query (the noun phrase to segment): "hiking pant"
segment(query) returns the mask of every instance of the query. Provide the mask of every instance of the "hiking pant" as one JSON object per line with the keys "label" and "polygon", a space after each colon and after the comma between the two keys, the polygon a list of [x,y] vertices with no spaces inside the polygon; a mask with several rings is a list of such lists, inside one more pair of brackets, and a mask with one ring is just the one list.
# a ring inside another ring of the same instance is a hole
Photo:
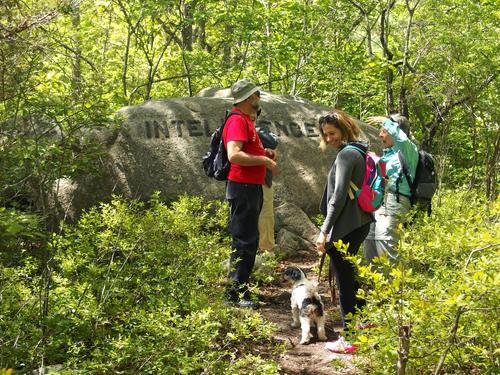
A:
{"label": "hiking pant", "polygon": [[[327,251],[330,257],[330,261],[334,271],[337,284],[339,291],[340,308],[344,331],[348,329],[349,318],[346,318],[348,314],[354,314],[356,310],[364,306],[365,301],[361,300],[356,297],[357,292],[360,286],[357,277],[357,273],[354,264],[347,260],[341,252],[330,243],[329,243]],[[349,245],[347,250],[348,254],[353,255],[357,253],[361,244],[363,243],[370,229],[370,223],[356,229],[342,238],[342,242]]]}
{"label": "hiking pant", "polygon": [[261,185],[239,183],[232,181],[228,181],[226,188],[226,197],[229,203],[230,209],[230,216],[229,231],[232,236],[229,276],[230,284],[227,290],[228,297],[235,300],[238,298],[238,294],[242,293],[248,296],[247,282],[253,269],[259,240],[258,225],[259,214],[262,206],[262,189]]}
{"label": "hiking pant", "polygon": [[398,256],[398,249],[400,238],[399,224],[404,223],[411,206],[409,198],[402,195],[399,196],[399,203],[395,193],[387,192],[384,205],[375,212],[374,217],[376,221],[371,224],[370,230],[363,246],[365,259],[370,264],[374,257],[386,256],[393,261],[397,260]]}
{"label": "hiking pant", "polygon": [[262,209],[259,216],[258,226],[259,234],[259,250],[265,250],[270,251],[274,250],[275,246],[274,225],[275,225],[274,212],[274,204],[273,206],[274,193],[273,186],[269,187],[266,184],[262,185],[263,193],[263,202]]}

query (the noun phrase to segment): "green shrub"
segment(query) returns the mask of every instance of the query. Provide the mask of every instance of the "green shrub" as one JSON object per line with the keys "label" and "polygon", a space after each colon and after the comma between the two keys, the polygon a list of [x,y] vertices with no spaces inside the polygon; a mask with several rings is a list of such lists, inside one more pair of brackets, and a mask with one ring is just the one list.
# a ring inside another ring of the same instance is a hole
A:
{"label": "green shrub", "polygon": [[[33,358],[33,349],[37,344],[31,340],[26,340],[25,337],[39,337],[39,322],[41,306],[39,296],[40,279],[37,275],[41,274],[41,260],[43,256],[43,244],[45,239],[41,230],[40,218],[36,215],[26,214],[11,208],[0,207],[0,368],[9,368],[18,363],[22,363]],[[21,362],[16,362],[15,358],[23,358]]]}
{"label": "green shrub", "polygon": [[492,374],[500,368],[499,352],[500,284],[500,232],[499,228],[500,200],[491,203],[472,192],[449,192],[442,193],[441,207],[435,207],[431,217],[421,217],[404,231],[403,238],[399,251],[401,260],[396,264],[390,264],[386,259],[380,262],[376,272],[361,266],[360,273],[373,288],[363,292],[368,302],[362,318],[377,324],[377,328],[356,332],[354,339],[358,341],[363,357],[360,366],[366,373],[375,374],[396,373],[398,360],[406,367],[406,372],[413,374],[443,373],[450,374]]}
{"label": "green shrub", "polygon": [[[34,288],[33,281],[23,277],[28,265],[1,274],[9,282],[1,288],[3,295],[9,294],[9,303],[18,298],[19,303],[3,310],[1,322],[10,315],[12,321],[8,335],[19,335],[16,346],[6,339],[0,349],[3,365],[25,371],[38,367],[43,357],[45,364],[64,364],[63,373],[153,373],[172,374],[225,373],[237,363],[254,354],[253,345],[267,341],[273,328],[254,311],[239,311],[221,304],[225,273],[220,263],[229,256],[229,240],[225,234],[227,223],[227,205],[216,202],[205,203],[200,197],[182,197],[168,207],[155,196],[148,204],[116,198],[110,204],[102,204],[83,215],[77,224],[65,228],[65,232],[50,239],[47,251],[50,256],[46,266],[51,270],[48,283]],[[32,301],[36,306],[43,301],[36,293],[44,290],[49,292],[47,314],[22,307]],[[273,366],[271,361],[252,361],[255,373]],[[44,277],[37,275],[37,283],[43,284]],[[234,356],[235,347],[240,355]]]}
{"label": "green shrub", "polygon": [[257,253],[254,269],[251,276],[252,280],[258,284],[267,285],[274,283],[279,279],[276,274],[276,270],[279,264],[279,255],[274,251],[263,251]]}

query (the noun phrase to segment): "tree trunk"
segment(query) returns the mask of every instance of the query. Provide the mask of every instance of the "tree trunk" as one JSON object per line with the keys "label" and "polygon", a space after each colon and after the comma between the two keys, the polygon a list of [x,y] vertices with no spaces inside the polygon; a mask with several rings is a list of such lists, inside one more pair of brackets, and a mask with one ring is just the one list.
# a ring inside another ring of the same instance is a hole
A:
{"label": "tree trunk", "polygon": [[81,40],[79,36],[80,22],[80,6],[78,2],[77,4],[73,6],[72,23],[73,30],[74,34],[74,49],[72,67],[72,83],[73,93],[75,97],[79,97],[81,89]]}
{"label": "tree trunk", "polygon": [[[225,37],[223,38],[224,42],[223,51],[223,55],[222,66],[225,68],[229,68],[231,65],[231,60],[232,48],[231,44],[233,39],[234,28],[230,22],[229,16],[225,18],[224,31]],[[230,1],[226,0],[225,2],[226,12],[227,16],[231,14],[231,10]]]}
{"label": "tree trunk", "polygon": [[[301,42],[297,54],[297,59],[292,86],[290,94],[295,96],[297,92],[297,87],[300,76],[300,70],[302,65],[303,57],[303,53],[305,40],[305,36],[308,35],[309,30],[308,25],[308,13],[305,9],[304,14],[302,21],[302,33]],[[309,0],[304,0],[304,8],[306,9],[309,4]]]}
{"label": "tree trunk", "polygon": [[271,34],[271,26],[269,18],[270,17],[271,7],[271,0],[268,0],[267,5],[267,13],[266,26],[267,48],[268,53],[267,64],[267,69],[268,91],[272,93],[272,74],[273,62],[272,57],[270,52]]}
{"label": "tree trunk", "polygon": [[[203,50],[207,50],[206,33],[206,21],[204,17],[202,17],[198,20],[196,32],[198,47]],[[202,4],[204,3],[200,4],[200,12],[204,14],[206,12],[206,8],[204,4]]]}
{"label": "tree trunk", "polygon": [[498,166],[500,162],[500,132],[497,128],[496,138],[493,144],[493,149],[487,154],[491,154],[488,161],[488,155],[486,164],[487,168],[485,175],[485,182],[486,194],[491,200],[495,200],[497,196],[497,178]]}
{"label": "tree trunk", "polygon": [[[151,93],[153,82],[154,76],[153,67],[153,63],[152,59],[148,54],[146,50],[146,57],[148,64],[148,68],[147,81],[145,95],[145,100],[149,100],[151,97]],[[151,43],[150,50],[152,49],[154,40],[154,36],[151,36],[150,41],[151,39]]]}
{"label": "tree trunk", "polygon": [[127,30],[127,37],[124,55],[123,59],[122,78],[122,86],[123,94],[126,99],[127,96],[127,75],[128,67],[129,55],[131,38],[132,28],[131,30],[131,25],[129,23]]}
{"label": "tree trunk", "polygon": [[[223,49],[223,59],[222,63],[224,67],[229,68],[231,65],[231,58],[232,48],[230,43],[231,39],[231,37],[227,37],[229,38],[225,38],[224,37],[225,41]],[[225,34],[229,36],[231,36],[233,33],[234,28],[230,24],[226,24],[225,27]]]}
{"label": "tree trunk", "polygon": [[409,107],[407,98],[406,93],[407,95],[407,91],[406,87],[401,87],[400,90],[398,100],[398,112],[402,115],[409,119]]}
{"label": "tree trunk", "polygon": [[408,105],[406,95],[406,91],[405,81],[408,62],[409,51],[411,31],[412,25],[412,21],[414,13],[419,3],[419,0],[417,0],[414,7],[412,8],[409,3],[409,0],[406,0],[406,4],[409,16],[405,34],[405,44],[403,56],[403,60],[401,72],[401,80],[398,99],[398,112],[408,118],[409,116]]}
{"label": "tree trunk", "polygon": [[398,333],[399,343],[398,353],[397,370],[397,375],[406,375],[406,367],[408,359],[410,344],[410,326],[406,325],[402,325],[399,329],[399,335]]}
{"label": "tree trunk", "polygon": [[373,57],[372,38],[372,34],[371,27],[369,19],[369,15],[366,11],[364,14],[366,28],[367,36],[367,47],[368,55],[369,57]]}
{"label": "tree trunk", "polygon": [[455,341],[458,328],[459,324],[459,320],[461,316],[465,310],[463,307],[458,307],[457,312],[456,312],[454,321],[448,340],[448,344],[445,349],[439,360],[435,370],[434,375],[439,375],[444,364],[446,357],[448,353]]}
{"label": "tree trunk", "polygon": [[[130,54],[130,50],[132,35],[136,34],[136,37],[140,37],[136,33],[143,19],[142,14],[134,24],[132,21],[132,19],[124,4],[121,0],[115,0],[119,7],[127,23],[127,37],[126,41],[124,54],[123,58],[122,77],[121,76],[123,94],[125,98],[128,96],[128,90],[127,79],[129,58]],[[130,103],[131,98],[130,96],[129,101]]]}
{"label": "tree trunk", "polygon": [[186,77],[187,86],[188,90],[188,96],[191,97],[193,96],[192,84],[192,80],[191,79],[189,65],[188,65],[185,57],[185,53],[183,51],[182,55],[183,67]]}
{"label": "tree trunk", "polygon": [[[381,44],[383,48],[384,56],[389,64],[392,64],[393,54],[390,50],[388,45],[389,25],[389,17],[390,11],[395,4],[395,0],[391,0],[387,5],[382,11],[381,16],[381,24],[380,38]],[[393,86],[394,75],[392,69],[386,69],[385,73],[386,91],[385,100],[386,98],[386,109],[387,113],[393,113],[395,109]]]}
{"label": "tree trunk", "polygon": [[366,29],[367,51],[369,57],[373,56],[372,42],[371,27],[369,19],[369,14],[371,10],[367,11],[361,4],[353,0],[349,0],[349,2],[357,8],[360,12],[364,20]]}
{"label": "tree trunk", "polygon": [[192,51],[193,36],[192,17],[192,11],[191,6],[188,2],[183,0],[180,5],[181,7],[181,13],[182,29],[181,33],[182,37],[182,46],[183,50],[188,51]]}
{"label": "tree trunk", "polygon": [[475,119],[474,118],[474,111],[472,107],[471,110],[471,115],[470,113],[471,122],[470,126],[472,131],[472,150],[473,154],[472,165],[472,172],[471,174],[469,188],[472,189],[476,184],[476,176],[478,168],[478,146],[477,144],[478,132]]}

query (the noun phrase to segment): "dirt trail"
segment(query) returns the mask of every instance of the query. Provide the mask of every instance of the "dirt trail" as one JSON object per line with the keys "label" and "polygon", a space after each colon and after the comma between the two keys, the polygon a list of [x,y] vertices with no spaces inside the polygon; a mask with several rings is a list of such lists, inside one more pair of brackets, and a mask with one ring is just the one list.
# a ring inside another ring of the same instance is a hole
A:
{"label": "dirt trail", "polygon": [[[274,339],[286,343],[286,351],[275,360],[280,364],[284,374],[292,375],[355,374],[356,372],[352,362],[353,356],[349,354],[335,354],[324,349],[325,342],[318,342],[315,336],[310,345],[299,345],[300,335],[300,328],[292,328],[290,324],[292,320],[290,304],[290,286],[279,283],[260,289],[260,299],[262,303],[260,311],[264,317],[278,326],[279,330],[274,335]],[[326,320],[326,333],[329,341],[335,340],[341,328],[337,303],[332,304],[328,288],[328,281],[322,280],[320,287],[320,293],[325,306]],[[282,270],[291,265],[303,268],[306,272],[309,279],[317,280],[316,270],[318,263],[318,256],[312,251],[301,251],[294,257],[281,262]],[[323,273],[328,268],[326,264]]]}

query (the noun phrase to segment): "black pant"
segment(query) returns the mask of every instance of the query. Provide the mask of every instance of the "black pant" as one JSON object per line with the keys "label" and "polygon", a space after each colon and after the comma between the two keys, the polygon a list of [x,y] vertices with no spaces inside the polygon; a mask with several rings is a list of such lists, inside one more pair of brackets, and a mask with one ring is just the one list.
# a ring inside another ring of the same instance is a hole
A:
{"label": "black pant", "polygon": [[[340,307],[344,330],[348,329],[347,325],[349,322],[345,317],[350,313],[354,314],[357,308],[364,306],[365,301],[356,298],[356,294],[360,286],[357,280],[357,273],[354,264],[344,258],[343,254],[330,243],[326,250],[330,256],[331,267],[333,267],[339,292]],[[358,228],[342,238],[342,242],[349,245],[347,252],[351,255],[355,255],[368,234],[370,227],[370,223]]]}
{"label": "black pant", "polygon": [[229,278],[230,278],[231,284],[228,289],[229,298],[236,299],[239,293],[244,293],[248,298],[247,283],[254,266],[259,239],[258,226],[258,220],[262,205],[263,198],[261,185],[237,183],[229,180],[226,189],[226,194],[230,207],[230,219],[229,230],[232,236]]}

